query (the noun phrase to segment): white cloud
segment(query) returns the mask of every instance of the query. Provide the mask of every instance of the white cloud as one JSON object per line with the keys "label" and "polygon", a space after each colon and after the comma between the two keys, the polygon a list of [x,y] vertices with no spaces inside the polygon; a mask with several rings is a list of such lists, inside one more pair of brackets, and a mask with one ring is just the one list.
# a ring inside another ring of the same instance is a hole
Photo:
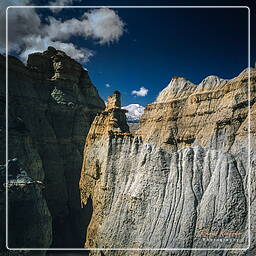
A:
{"label": "white cloud", "polygon": [[[8,33],[8,46],[9,52],[12,51],[19,55],[24,62],[28,54],[37,51],[45,51],[49,45],[61,50],[65,51],[68,55],[77,60],[84,63],[88,61],[94,54],[94,52],[85,48],[79,48],[68,40],[73,36],[79,36],[86,39],[90,38],[95,40],[101,44],[114,42],[117,41],[124,31],[124,24],[116,12],[107,8],[91,10],[84,13],[80,19],[58,20],[52,17],[48,17],[49,24],[42,23],[41,18],[33,8],[10,8],[8,11],[8,24],[9,28]],[[0,52],[5,54],[5,9],[11,5],[24,5],[29,4],[30,0],[7,0],[5,1],[0,1]],[[74,1],[70,0],[66,0],[62,1],[57,0],[52,2],[65,4],[67,1],[70,3]]]}
{"label": "white cloud", "polygon": [[147,95],[149,90],[143,87],[140,87],[140,90],[136,91],[138,90],[134,90],[130,93],[133,95],[140,96],[142,96],[142,97]]}
{"label": "white cloud", "polygon": [[97,40],[99,40],[99,43],[103,44],[118,41],[121,36],[123,35],[124,31],[124,23],[120,18],[116,12],[107,8],[104,8],[100,9],[96,9],[88,12],[83,15],[88,24],[89,29],[88,30],[88,35]]}
{"label": "white cloud", "polygon": [[112,86],[108,83],[104,85],[106,86],[105,87],[109,88],[110,87]]}
{"label": "white cloud", "polygon": [[[10,50],[17,51],[19,50],[22,42],[23,38],[29,35],[36,34],[40,33],[40,29],[41,21],[38,15],[33,8],[26,9],[24,8],[9,8],[8,11],[8,45]],[[26,5],[29,1],[21,0],[12,1],[10,0],[5,1],[1,1],[0,4],[0,46],[5,52],[6,28],[6,8],[9,6],[22,5]]]}
{"label": "white cloud", "polygon": [[49,17],[49,25],[44,26],[44,33],[48,35],[51,39],[60,40],[68,40],[72,36],[82,36],[86,38],[91,38],[97,40],[101,44],[117,42],[124,32],[124,24],[116,12],[107,8],[103,8],[101,9],[95,9],[84,13],[81,19],[74,18],[64,21]]}
{"label": "white cloud", "polygon": [[73,58],[84,63],[88,61],[91,56],[93,56],[93,51],[90,50],[85,48],[80,48],[78,49],[74,44],[70,43],[65,43],[58,41],[52,41],[50,38],[46,37],[42,38],[41,36],[33,37],[28,37],[24,38],[24,41],[27,47],[20,55],[21,59],[24,61],[26,61],[28,55],[33,52],[42,51],[46,50],[48,46],[52,46],[56,48],[56,49],[60,49]]}

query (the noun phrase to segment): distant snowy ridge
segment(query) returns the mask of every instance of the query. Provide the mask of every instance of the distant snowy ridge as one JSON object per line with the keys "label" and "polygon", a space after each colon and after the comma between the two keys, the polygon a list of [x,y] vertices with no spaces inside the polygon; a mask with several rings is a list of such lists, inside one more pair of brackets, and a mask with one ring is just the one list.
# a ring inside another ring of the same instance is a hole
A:
{"label": "distant snowy ridge", "polygon": [[138,104],[132,104],[122,107],[122,109],[126,109],[128,112],[126,113],[127,121],[130,122],[137,122],[139,121],[141,116],[144,112],[145,107],[142,106]]}

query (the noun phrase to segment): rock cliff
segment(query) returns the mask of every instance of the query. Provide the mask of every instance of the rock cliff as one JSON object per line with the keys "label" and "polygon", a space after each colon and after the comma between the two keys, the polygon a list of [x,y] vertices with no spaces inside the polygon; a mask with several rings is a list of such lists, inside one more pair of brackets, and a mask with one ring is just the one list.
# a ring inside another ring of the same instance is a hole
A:
{"label": "rock cliff", "polygon": [[[98,112],[104,109],[105,105],[99,96],[97,91],[91,82],[87,71],[78,63],[61,51],[50,47],[45,52],[30,54],[26,66],[16,58],[9,56],[8,61],[8,148],[9,159],[18,158],[31,178],[37,180],[43,181],[45,186],[43,193],[52,217],[53,239],[52,244],[48,242],[44,247],[81,247],[84,242],[85,232],[84,226],[88,220],[86,209],[81,209],[78,183],[79,182],[82,160],[82,156],[86,135],[95,116]],[[5,113],[4,109],[6,100],[5,95],[5,77],[1,76],[0,84],[1,106],[1,141],[5,142]],[[5,143],[1,143],[0,163],[5,163]],[[5,74],[5,57],[0,56],[0,64],[1,74]]]}
{"label": "rock cliff", "polygon": [[[225,80],[212,76],[205,78],[199,85],[195,85],[183,78],[175,77],[170,83],[159,95],[156,101],[146,107],[144,114],[141,119],[141,124],[138,133],[142,135],[146,142],[155,144],[171,151],[176,151],[186,146],[199,145],[215,149],[221,149],[225,151],[230,151],[236,138],[237,132],[247,117],[248,113],[248,90],[247,73],[242,72],[238,77],[230,80]],[[252,68],[251,77],[251,106],[255,101],[255,89],[256,77],[255,70]]]}
{"label": "rock cliff", "polygon": [[[10,248],[43,248],[46,246],[51,244],[52,238],[52,231],[51,227],[52,223],[52,219],[45,200],[42,193],[44,186],[43,181],[34,180],[28,176],[26,170],[22,167],[17,159],[13,159],[8,162],[8,171],[9,183],[6,185],[5,174],[6,166],[0,166],[0,204],[1,202],[0,212],[1,216],[4,220],[5,216],[4,206],[5,200],[5,188],[8,187],[8,244]],[[1,244],[0,248],[5,248],[5,228],[4,221],[1,221]],[[1,255],[8,255],[8,251],[1,251]]]}
{"label": "rock cliff", "polygon": [[[243,72],[232,80],[224,80],[214,76],[207,77],[197,86],[184,78],[174,77],[170,83],[159,95],[155,102],[147,106],[141,120],[140,129],[134,133],[129,133],[124,127],[124,114],[117,108],[107,109],[96,117],[87,136],[84,152],[84,159],[81,175],[80,186],[82,203],[86,205],[88,199],[93,201],[93,215],[88,229],[85,247],[102,248],[101,251],[91,251],[91,255],[170,255],[170,251],[175,255],[233,255],[231,251],[225,251],[220,249],[248,249],[236,252],[240,255],[255,255],[255,227],[256,219],[253,210],[255,206],[255,121],[255,106],[256,72],[251,68],[249,84],[247,72]],[[142,249],[135,251],[108,251],[103,248],[127,248]],[[190,248],[201,248],[201,251],[183,250]],[[205,251],[208,247],[220,251]],[[172,251],[173,247],[181,251]],[[143,250],[152,248],[156,251]]]}
{"label": "rock cliff", "polygon": [[[256,255],[256,249],[256,203],[255,176],[256,158],[255,120],[256,116],[256,69],[250,69],[250,83],[248,79],[248,70],[244,71],[232,80],[226,80],[213,76],[206,77],[198,86],[181,77],[174,77],[153,103],[146,107],[138,130],[131,132],[126,121],[126,110],[121,108],[120,92],[116,91],[110,96],[106,107],[91,82],[86,70],[63,52],[50,47],[46,52],[30,54],[26,66],[14,57],[8,57],[9,66],[8,79],[8,133],[9,183],[5,185],[4,174],[5,166],[0,166],[0,215],[4,218],[4,186],[8,186],[10,194],[9,201],[9,247],[77,247],[102,248],[98,251],[91,251],[91,255],[120,256],[140,255],[150,256],[181,255],[234,255],[232,251],[224,251],[223,248],[237,250],[235,255]],[[0,163],[5,163],[5,77],[0,78],[1,119],[0,136],[2,142],[0,149]],[[0,72],[5,75],[5,58],[0,56]],[[133,251],[118,250],[110,251],[104,248],[133,248]],[[189,251],[190,248],[201,248],[201,251]],[[9,255],[23,255],[22,252],[13,252]],[[208,247],[219,251],[205,251]],[[20,237],[17,230],[24,235]]]}

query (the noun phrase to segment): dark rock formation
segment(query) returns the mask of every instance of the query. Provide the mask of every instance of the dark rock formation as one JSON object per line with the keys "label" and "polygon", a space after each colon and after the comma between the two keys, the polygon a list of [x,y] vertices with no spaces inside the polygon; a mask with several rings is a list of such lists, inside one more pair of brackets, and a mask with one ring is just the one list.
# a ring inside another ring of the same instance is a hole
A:
{"label": "dark rock formation", "polygon": [[[69,57],[63,52],[50,47],[46,52],[30,54],[26,66],[15,57],[8,56],[8,115],[9,159],[18,158],[21,163],[27,171],[29,176],[34,179],[43,181],[45,185],[44,193],[53,221],[53,247],[81,247],[85,238],[86,213],[81,208],[79,190],[78,186],[82,160],[82,154],[86,135],[96,114],[105,107],[104,103],[100,98],[96,89],[92,84],[89,78],[88,73],[81,65]],[[1,114],[1,141],[5,141],[5,115],[4,111],[5,101],[5,77],[1,77],[0,84]],[[5,58],[1,55],[0,64],[1,74],[5,74]],[[5,163],[5,143],[1,147],[0,162]]]}
{"label": "dark rock formation", "polygon": [[[1,164],[0,169],[0,213],[3,221],[5,214],[5,196],[6,186],[8,189],[8,248],[47,248],[51,245],[52,239],[52,219],[45,200],[42,193],[42,190],[44,186],[41,181],[34,180],[28,176],[26,171],[21,166],[17,159],[13,159],[8,162],[8,173],[9,183],[6,183],[6,166]],[[7,251],[3,249],[5,246],[5,222],[1,221],[1,234],[0,238],[1,244],[1,253],[8,255]]]}

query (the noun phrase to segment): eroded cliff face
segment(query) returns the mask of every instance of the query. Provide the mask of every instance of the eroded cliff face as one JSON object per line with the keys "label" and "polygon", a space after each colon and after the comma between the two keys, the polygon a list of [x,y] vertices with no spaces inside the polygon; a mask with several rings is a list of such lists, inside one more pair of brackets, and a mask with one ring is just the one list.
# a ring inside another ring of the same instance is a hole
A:
{"label": "eroded cliff face", "polygon": [[[116,132],[118,122],[123,119],[125,114],[119,112],[119,108],[107,110],[95,118],[86,141],[80,184],[81,198],[84,205],[90,197],[93,203],[93,215],[88,229],[85,247],[98,248],[163,248],[167,249],[180,248],[180,252],[171,252],[175,255],[232,255],[232,251],[182,251],[182,248],[247,248],[249,243],[248,229],[250,224],[249,219],[249,208],[255,207],[255,122],[255,98],[256,72],[251,69],[250,98],[251,102],[250,137],[251,150],[249,153],[248,142],[249,121],[248,112],[248,73],[244,72],[234,79],[226,81],[213,76],[204,79],[200,85],[195,85],[183,78],[174,78],[168,87],[162,91],[155,102],[147,106],[141,120],[140,130],[133,134],[123,130]],[[91,251],[91,255],[142,255],[169,255],[169,251],[108,251],[103,249],[102,251]],[[251,245],[247,251],[240,251],[239,255],[255,255],[255,215],[251,213]],[[113,113],[117,113],[114,122],[105,121],[113,119]]]}
{"label": "eroded cliff face", "polygon": [[[105,107],[104,103],[100,98],[96,89],[91,82],[87,71],[78,63],[69,57],[63,52],[50,47],[46,52],[30,54],[26,66],[14,57],[8,56],[9,67],[8,84],[8,113],[9,159],[18,158],[32,179],[43,181],[45,187],[43,193],[52,217],[53,235],[53,242],[44,247],[81,247],[84,242],[85,231],[84,226],[88,220],[84,209],[80,205],[79,182],[85,138],[95,115]],[[5,77],[1,77],[1,140],[5,142]],[[0,61],[1,74],[5,74],[5,59],[2,55]],[[1,162],[5,163],[5,145],[4,142],[1,146]]]}
{"label": "eroded cliff face", "polygon": [[[236,138],[236,133],[247,117],[248,113],[248,72],[243,72],[237,77],[230,80],[224,80],[214,76],[210,76],[204,79],[199,85],[195,85],[184,78],[178,77],[173,78],[169,85],[160,93],[156,101],[146,107],[144,114],[141,119],[140,129],[138,134],[142,135],[145,141],[155,144],[171,151],[176,151],[186,146],[197,145],[215,149],[221,149],[229,152]],[[251,106],[255,101],[255,88],[256,78],[255,71],[251,71]]]}

